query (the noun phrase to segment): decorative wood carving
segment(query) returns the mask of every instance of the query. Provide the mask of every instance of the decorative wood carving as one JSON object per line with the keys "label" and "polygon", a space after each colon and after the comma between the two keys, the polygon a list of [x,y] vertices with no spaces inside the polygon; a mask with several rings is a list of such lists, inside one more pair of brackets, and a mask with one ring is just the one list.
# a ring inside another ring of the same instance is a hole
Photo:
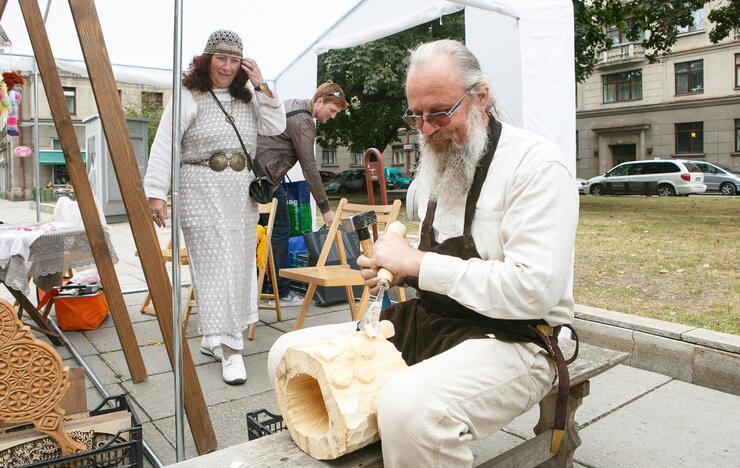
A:
{"label": "decorative wood carving", "polygon": [[47,434],[56,440],[62,449],[62,454],[69,454],[86,449],[83,445],[69,438],[63,430],[63,422],[64,410],[59,406],[69,386],[69,376],[67,368],[63,366],[60,356],[53,347],[36,339],[17,318],[13,306],[0,298],[0,420],[15,422],[33,422],[36,430]]}
{"label": "decorative wood carving", "polygon": [[386,339],[394,335],[393,325],[387,321],[382,321],[378,337],[372,338],[361,332],[354,332],[329,339],[297,345],[287,349],[277,368],[275,388],[277,401],[292,438],[298,447],[316,459],[333,459],[356,450],[379,440],[376,416],[376,400],[381,389],[390,378],[408,367],[393,344]]}

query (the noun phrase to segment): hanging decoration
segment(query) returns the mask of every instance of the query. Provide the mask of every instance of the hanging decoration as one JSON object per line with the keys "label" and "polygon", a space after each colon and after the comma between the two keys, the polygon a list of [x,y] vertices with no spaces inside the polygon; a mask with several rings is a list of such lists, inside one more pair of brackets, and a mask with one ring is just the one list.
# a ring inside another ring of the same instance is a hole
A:
{"label": "hanging decoration", "polygon": [[5,72],[2,74],[3,78],[3,82],[7,87],[7,94],[9,105],[7,123],[7,131],[8,135],[15,136],[19,136],[18,123],[18,107],[21,102],[21,98],[20,87],[23,85],[24,81],[21,75],[16,72]]}

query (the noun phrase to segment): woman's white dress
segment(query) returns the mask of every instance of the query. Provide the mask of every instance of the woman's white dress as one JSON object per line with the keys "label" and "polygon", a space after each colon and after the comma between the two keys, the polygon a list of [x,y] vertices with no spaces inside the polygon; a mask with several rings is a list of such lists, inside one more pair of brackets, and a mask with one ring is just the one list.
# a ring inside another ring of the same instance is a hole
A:
{"label": "woman's white dress", "polygon": [[[210,94],[183,89],[181,118],[183,133],[181,144],[181,227],[188,251],[191,276],[194,285],[199,319],[199,330],[204,336],[204,344],[209,347],[224,344],[234,349],[243,349],[242,333],[248,325],[257,321],[257,301],[255,256],[258,213],[257,205],[248,195],[249,184],[255,179],[253,173],[247,169],[237,172],[229,167],[218,173],[205,166],[190,165],[186,162],[206,160],[215,152],[244,153],[235,132]],[[225,108],[234,118],[247,150],[254,159],[257,134],[270,135],[280,134],[285,128],[285,110],[279,99],[256,93],[249,104],[233,99],[226,89],[214,89],[216,96]],[[146,196],[166,200],[171,178],[171,102],[164,111],[151,152],[144,184]]]}

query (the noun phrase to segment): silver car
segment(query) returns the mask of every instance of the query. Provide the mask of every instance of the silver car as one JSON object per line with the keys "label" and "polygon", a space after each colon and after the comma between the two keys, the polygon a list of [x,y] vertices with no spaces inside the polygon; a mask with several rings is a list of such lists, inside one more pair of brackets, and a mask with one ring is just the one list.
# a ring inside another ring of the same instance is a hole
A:
{"label": "silver car", "polygon": [[697,166],[704,173],[704,181],[707,187],[707,191],[717,191],[723,195],[733,196],[740,192],[740,171],[730,169],[718,163],[702,161],[689,161]]}
{"label": "silver car", "polygon": [[594,177],[588,180],[587,192],[592,195],[648,195],[671,196],[681,195],[686,196],[697,193],[702,193],[707,189],[703,181],[704,177],[703,173],[691,163],[684,160],[672,159],[668,160],[656,158],[652,160],[644,160],[625,162],[613,168],[602,175]]}

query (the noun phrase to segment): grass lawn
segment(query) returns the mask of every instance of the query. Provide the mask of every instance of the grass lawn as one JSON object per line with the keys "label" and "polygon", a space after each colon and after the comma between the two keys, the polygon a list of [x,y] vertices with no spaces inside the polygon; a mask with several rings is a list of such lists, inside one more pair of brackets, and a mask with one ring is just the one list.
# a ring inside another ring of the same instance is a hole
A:
{"label": "grass lawn", "polygon": [[[580,218],[576,244],[574,295],[577,303],[730,333],[740,334],[740,206],[740,200],[733,198],[711,197],[674,197],[668,198],[648,197],[602,197],[580,196]],[[418,222],[408,224],[410,234],[418,234]],[[352,195],[349,200],[361,203],[366,201],[366,196]],[[401,208],[399,219],[407,223],[405,207]],[[330,203],[334,209],[339,199],[331,199]]]}
{"label": "grass lawn", "polygon": [[674,197],[668,198],[648,197],[599,197],[581,196],[579,229],[577,234],[574,293],[577,303],[740,335],[740,258],[737,251],[740,246],[740,199],[709,197]]}

